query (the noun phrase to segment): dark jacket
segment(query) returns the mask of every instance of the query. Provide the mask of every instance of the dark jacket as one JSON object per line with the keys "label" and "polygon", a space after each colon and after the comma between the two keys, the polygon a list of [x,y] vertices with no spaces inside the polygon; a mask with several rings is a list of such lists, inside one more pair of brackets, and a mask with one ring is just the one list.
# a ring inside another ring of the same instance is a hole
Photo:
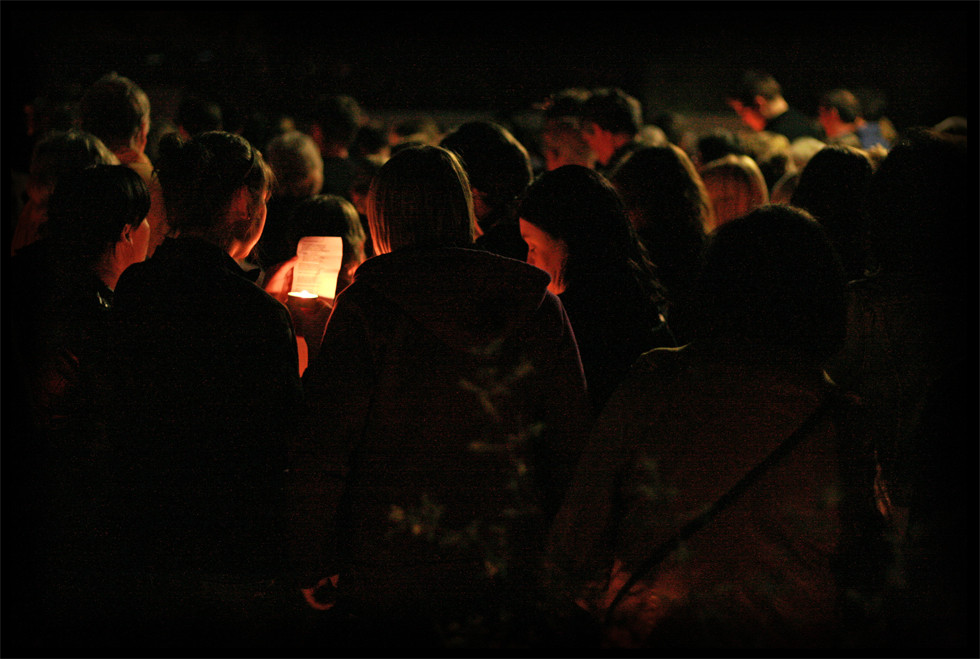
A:
{"label": "dark jacket", "polygon": [[658,347],[673,347],[675,342],[661,314],[659,305],[641,292],[637,283],[628,271],[610,269],[591,273],[588,279],[571,285],[559,296],[567,311],[579,349],[594,411],[598,413],[612,393],[626,375],[635,360],[643,353]]}
{"label": "dark jacket", "polygon": [[[407,249],[369,259],[358,270],[353,283],[338,296],[317,357],[302,378],[312,414],[309,432],[317,452],[295,462],[299,548],[314,577],[339,572],[341,593],[371,611],[417,612],[482,599],[498,552],[492,524],[506,525],[510,574],[538,549],[544,522],[556,511],[589,424],[585,385],[577,350],[563,307],[547,289],[548,275],[526,264],[474,249]],[[472,524],[489,547],[472,546],[464,530]],[[537,507],[537,512],[508,517],[507,509],[519,511]],[[438,520],[425,514],[441,510]]]}
{"label": "dark jacket", "polygon": [[768,120],[765,127],[766,131],[786,136],[791,142],[801,137],[809,137],[820,138],[820,132],[812,120],[791,106],[786,112]]}
{"label": "dark jacket", "polygon": [[149,261],[131,266],[119,279],[110,327],[115,388],[112,436],[122,490],[119,526],[135,570],[194,572],[267,578],[278,573],[283,555],[284,486],[287,452],[302,400],[295,336],[287,309],[251,282],[230,255],[206,241],[188,237],[166,240]]}

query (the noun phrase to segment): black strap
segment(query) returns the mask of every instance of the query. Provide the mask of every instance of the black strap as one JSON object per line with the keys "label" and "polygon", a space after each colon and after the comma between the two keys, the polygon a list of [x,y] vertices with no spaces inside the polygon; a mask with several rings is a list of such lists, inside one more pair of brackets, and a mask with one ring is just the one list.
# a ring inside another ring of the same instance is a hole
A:
{"label": "black strap", "polygon": [[786,439],[706,510],[683,526],[677,533],[657,547],[655,551],[635,570],[627,581],[619,590],[606,612],[605,618],[607,625],[614,610],[633,586],[651,570],[664,560],[683,542],[700,529],[717,514],[736,499],[765,472],[791,452],[836,403],[838,399],[836,395],[830,394],[793,434]]}

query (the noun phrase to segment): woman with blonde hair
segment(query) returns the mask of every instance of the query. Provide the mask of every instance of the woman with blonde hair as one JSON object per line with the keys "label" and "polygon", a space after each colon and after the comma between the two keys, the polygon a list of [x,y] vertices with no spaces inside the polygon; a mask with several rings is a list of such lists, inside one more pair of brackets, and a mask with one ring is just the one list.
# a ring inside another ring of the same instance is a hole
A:
{"label": "woman with blonde hair", "polygon": [[[334,602],[323,593],[335,582],[341,610],[354,613],[361,625],[344,626],[350,644],[440,645],[448,631],[479,615],[490,624],[476,642],[494,645],[514,631],[494,625],[495,613],[514,604],[506,595],[510,586],[527,586],[543,539],[541,533],[561,499],[588,422],[588,403],[577,348],[566,316],[543,271],[521,262],[473,248],[475,224],[469,181],[457,157],[442,147],[420,146],[401,149],[380,170],[372,183],[367,207],[371,232],[378,255],[360,265],[350,286],[338,295],[318,353],[303,376],[311,417],[306,431],[314,451],[293,466],[301,566],[306,566],[307,599],[313,608],[331,608]],[[436,506],[439,518],[426,517]]]}
{"label": "woman with blonde hair", "polygon": [[759,167],[750,156],[732,154],[708,163],[702,169],[700,173],[711,201],[714,213],[714,225],[707,228],[711,231],[733,219],[744,216],[753,210],[769,202],[769,195],[764,177]]}

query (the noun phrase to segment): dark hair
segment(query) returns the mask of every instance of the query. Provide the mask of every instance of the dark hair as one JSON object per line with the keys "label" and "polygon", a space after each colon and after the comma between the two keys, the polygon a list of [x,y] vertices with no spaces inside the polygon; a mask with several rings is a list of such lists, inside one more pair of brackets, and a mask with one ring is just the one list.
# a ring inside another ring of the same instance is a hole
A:
{"label": "dark hair", "polygon": [[533,176],[530,160],[527,150],[508,130],[494,123],[485,121],[466,122],[443,139],[441,146],[454,152],[461,160],[472,187],[485,194],[487,203],[491,208],[498,208],[513,204],[530,184]]}
{"label": "dark hair", "polygon": [[191,136],[204,132],[222,130],[222,112],[220,107],[217,103],[194,96],[188,96],[183,99],[178,107],[176,119],[178,124]]}
{"label": "dark hair", "polygon": [[638,100],[618,88],[602,88],[594,91],[584,104],[582,110],[584,118],[613,133],[624,133],[632,136],[637,134],[643,125],[642,107]]}
{"label": "dark hair", "polygon": [[782,95],[781,87],[772,75],[758,70],[748,70],[743,72],[741,76],[730,88],[727,93],[727,98],[740,101],[743,105],[755,107],[755,96],[761,96],[767,100],[772,100]]}
{"label": "dark hair", "polygon": [[[345,267],[341,269],[341,279],[344,284],[349,283],[353,268],[365,259],[364,247],[366,236],[357,211],[351,202],[338,195],[315,195],[298,203],[291,212],[289,241],[294,254],[301,238],[309,236],[338,236],[343,238],[343,259]],[[342,290],[343,286],[339,284],[337,290]]]}
{"label": "dark hair", "polygon": [[353,141],[359,128],[362,115],[362,110],[356,99],[348,95],[335,94],[322,96],[317,100],[315,109],[314,120],[319,127],[326,143],[338,145],[349,146]]}
{"label": "dark hair", "polygon": [[872,176],[869,197],[869,216],[873,248],[882,269],[890,272],[924,274],[946,278],[951,274],[950,268],[960,268],[963,241],[971,233],[968,229],[976,220],[976,199],[970,192],[972,186],[965,138],[948,135],[926,128],[916,127],[906,131],[891,149]]}
{"label": "dark hair", "polygon": [[150,107],[148,98],[142,89],[131,80],[113,72],[99,79],[83,94],[80,103],[81,128],[97,136],[111,149],[126,146],[141,127],[144,121],[149,121]]}
{"label": "dark hair", "polygon": [[835,354],[843,343],[846,322],[845,279],[842,266],[822,227],[805,211],[788,206],[766,205],[721,226],[709,236],[695,295],[696,309],[695,340],[709,346],[720,346],[732,356],[761,355],[811,366],[821,364]]}
{"label": "dark hair", "polygon": [[723,129],[714,129],[699,137],[697,141],[697,148],[701,167],[711,162],[729,155],[746,155],[737,134],[731,131]]}
{"label": "dark hair", "polygon": [[74,129],[66,131],[50,132],[35,145],[30,166],[31,183],[37,187],[53,189],[58,180],[67,173],[96,165],[118,164],[118,160],[98,137],[88,132]]}
{"label": "dark hair", "polygon": [[825,229],[829,238],[840,255],[849,279],[859,278],[864,274],[867,243],[867,197],[873,170],[870,158],[861,150],[843,145],[828,145],[816,153],[808,162],[801,173],[791,200],[791,204],[809,212]]}
{"label": "dark hair", "polygon": [[159,158],[155,170],[161,184],[170,225],[175,231],[190,231],[209,236],[219,245],[226,246],[229,239],[235,237],[235,227],[228,226],[226,213],[236,193],[244,187],[250,192],[251,206],[256,206],[274,182],[273,173],[260,154],[245,139],[227,132],[213,131],[199,134],[186,141],[174,132],[161,137]]}
{"label": "dark hair", "polygon": [[642,290],[655,302],[663,301],[663,295],[648,257],[626,213],[625,207],[618,193],[605,177],[590,168],[576,165],[566,165],[541,175],[528,189],[519,205],[519,217],[547,233],[553,238],[564,242],[568,251],[562,277],[569,288],[592,277],[594,272],[612,267],[625,266],[632,272]]}
{"label": "dark hair", "polygon": [[265,148],[265,156],[276,177],[276,194],[288,197],[300,198],[319,193],[323,185],[323,161],[318,147],[312,137],[298,131],[287,131],[271,139]]}
{"label": "dark hair", "polygon": [[[633,153],[613,174],[611,182],[620,194],[649,253],[660,274],[662,282],[670,292],[692,286],[705,240],[707,227],[713,226],[711,201],[700,176],[687,156],[678,146],[666,145],[640,149]],[[676,281],[675,278],[687,278],[688,282]]]}
{"label": "dark hair", "polygon": [[367,213],[375,252],[381,254],[408,247],[470,247],[474,241],[476,225],[469,181],[462,165],[452,152],[441,147],[427,146],[412,146],[399,151],[386,162],[372,179],[367,205]]}
{"label": "dark hair", "polygon": [[858,117],[862,116],[861,106],[857,97],[851,92],[845,89],[834,89],[823,94],[818,101],[818,106],[823,108],[836,109],[841,120],[846,123],[853,123]]}
{"label": "dark hair", "polygon": [[150,210],[150,196],[147,186],[137,173],[125,165],[97,165],[65,174],[59,181],[50,197],[46,227],[48,235],[59,244],[64,252],[69,253],[84,263],[91,263],[102,255],[117,242],[125,226],[141,224]]}
{"label": "dark hair", "polygon": [[383,130],[374,126],[366,125],[359,128],[350,146],[351,157],[368,157],[379,153],[389,146],[387,136]]}

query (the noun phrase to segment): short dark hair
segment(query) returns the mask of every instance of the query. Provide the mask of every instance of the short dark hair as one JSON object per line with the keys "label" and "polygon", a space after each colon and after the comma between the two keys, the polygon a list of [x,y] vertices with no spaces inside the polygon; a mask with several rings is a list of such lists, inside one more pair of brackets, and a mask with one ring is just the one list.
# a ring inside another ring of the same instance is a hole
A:
{"label": "short dark hair", "polygon": [[472,187],[487,195],[487,203],[494,208],[499,208],[514,202],[530,184],[533,176],[529,155],[524,146],[505,128],[495,123],[484,121],[466,122],[443,139],[440,145],[454,152],[460,159],[466,171]]}
{"label": "short dark hair", "polygon": [[313,120],[319,127],[323,135],[325,141],[329,144],[348,146],[352,143],[360,126],[362,111],[358,102],[352,96],[339,94],[323,95],[317,99],[315,106]]}
{"label": "short dark hair", "polygon": [[836,109],[841,120],[846,123],[852,123],[862,115],[861,106],[857,97],[851,92],[845,89],[835,89],[827,92],[822,95],[818,102],[818,106],[822,108],[832,109]]}
{"label": "short dark hair", "polygon": [[632,136],[637,134],[643,125],[642,107],[639,101],[618,88],[602,88],[594,91],[588,99],[584,102],[582,110],[584,118],[613,133],[624,133]]}
{"label": "short dark hair", "polygon": [[102,255],[117,242],[124,227],[139,224],[146,218],[150,208],[150,196],[146,184],[135,171],[124,165],[97,165],[68,173],[59,180],[49,202],[46,233],[82,261],[90,264]]}
{"label": "short dark hair", "polygon": [[223,126],[223,117],[221,108],[217,103],[195,96],[188,96],[183,99],[178,107],[176,121],[191,136],[207,131],[222,130]]}
{"label": "short dark hair", "polygon": [[86,90],[80,101],[81,128],[98,136],[111,150],[126,146],[141,127],[144,121],[149,121],[150,105],[147,95],[135,82],[114,72],[102,77]]}
{"label": "short dark hair", "polygon": [[778,361],[788,360],[810,366],[821,365],[836,353],[843,344],[846,322],[845,277],[842,265],[824,230],[806,211],[785,205],[765,205],[742,217],[729,221],[709,235],[695,296],[697,315],[694,340],[712,346],[721,346],[739,355],[769,355]]}
{"label": "short dark hair", "polygon": [[774,77],[768,73],[757,70],[746,70],[742,74],[729,89],[727,93],[727,98],[739,101],[744,105],[754,106],[756,96],[761,96],[767,100],[772,100],[782,95],[781,87]]}
{"label": "short dark hair", "polygon": [[58,131],[49,133],[36,144],[33,151],[30,167],[31,184],[41,188],[53,189],[58,180],[67,173],[95,165],[118,164],[118,160],[108,149],[101,140],[91,133],[81,130],[74,129],[66,131]]}

